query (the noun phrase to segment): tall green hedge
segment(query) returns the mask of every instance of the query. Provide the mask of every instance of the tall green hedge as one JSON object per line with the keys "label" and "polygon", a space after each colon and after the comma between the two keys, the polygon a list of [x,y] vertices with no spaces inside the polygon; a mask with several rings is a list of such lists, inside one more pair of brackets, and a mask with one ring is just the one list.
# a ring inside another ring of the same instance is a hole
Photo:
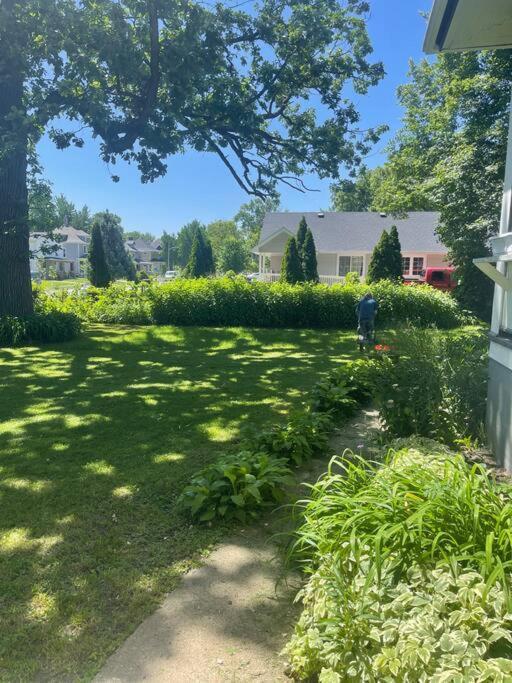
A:
{"label": "tall green hedge", "polygon": [[[243,277],[233,278],[219,278],[177,279],[167,284],[149,283],[135,284],[118,282],[105,289],[91,288],[85,292],[53,298],[50,305],[64,311],[74,312],[82,319],[91,321],[132,324],[164,324],[220,326],[279,327],[352,329],[356,326],[355,305],[368,289],[364,284],[337,285],[330,287],[326,285],[273,283],[248,283]],[[454,298],[427,285],[412,287],[381,281],[372,287],[373,294],[379,303],[378,328],[408,321],[417,326],[455,327],[466,321]]]}

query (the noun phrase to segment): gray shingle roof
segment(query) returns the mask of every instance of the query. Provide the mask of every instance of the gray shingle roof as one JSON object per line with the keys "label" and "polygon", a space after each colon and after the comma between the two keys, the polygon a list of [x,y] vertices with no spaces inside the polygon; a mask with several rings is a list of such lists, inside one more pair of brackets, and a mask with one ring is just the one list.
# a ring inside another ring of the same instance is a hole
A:
{"label": "gray shingle roof", "polygon": [[383,217],[377,212],[325,212],[323,218],[316,212],[273,212],[265,215],[261,233],[260,245],[284,227],[295,235],[302,216],[306,219],[308,226],[312,231],[316,246],[317,252],[329,253],[350,251],[359,252],[372,252],[383,230],[389,230],[393,224],[397,226],[403,252],[446,253],[447,249],[434,234],[439,221],[439,212],[410,212],[407,218],[400,219],[389,216]]}

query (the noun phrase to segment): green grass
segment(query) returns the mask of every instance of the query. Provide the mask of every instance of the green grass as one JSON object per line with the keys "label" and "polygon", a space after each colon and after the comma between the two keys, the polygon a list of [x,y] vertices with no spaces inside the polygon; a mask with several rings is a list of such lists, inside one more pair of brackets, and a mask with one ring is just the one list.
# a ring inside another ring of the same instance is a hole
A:
{"label": "green grass", "polygon": [[91,326],[80,339],[62,345],[0,350],[0,680],[89,679],[104,660],[177,583],[180,575],[224,532],[220,527],[193,527],[177,508],[176,499],[191,474],[234,446],[246,426],[259,427],[284,418],[289,409],[302,403],[321,374],[355,353],[354,333],[318,331],[152,327]]}
{"label": "green grass", "polygon": [[57,280],[41,280],[41,288],[49,293],[65,290],[72,289],[77,289],[85,284],[89,284],[89,280],[86,278],[69,278],[71,279]]}

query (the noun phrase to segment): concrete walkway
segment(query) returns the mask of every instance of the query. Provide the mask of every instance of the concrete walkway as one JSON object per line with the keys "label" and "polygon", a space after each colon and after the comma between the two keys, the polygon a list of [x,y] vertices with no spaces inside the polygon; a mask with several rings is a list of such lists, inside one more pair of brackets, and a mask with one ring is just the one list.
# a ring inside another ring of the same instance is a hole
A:
{"label": "concrete walkway", "polygon": [[[160,683],[208,683],[257,681],[264,683],[276,683],[289,680],[284,673],[284,663],[279,654],[290,634],[300,610],[293,602],[299,583],[298,576],[284,576],[278,550],[269,539],[280,523],[270,517],[266,523],[240,532],[235,538],[220,545],[201,566],[185,575],[179,587],[168,596],[158,610],[143,622],[108,661],[95,679],[97,683],[148,681]],[[340,455],[345,448],[357,449],[377,427],[377,414],[372,411],[363,411],[355,420],[336,432],[331,441],[332,449]],[[301,481],[314,481],[326,469],[326,460],[316,460],[301,476]]]}

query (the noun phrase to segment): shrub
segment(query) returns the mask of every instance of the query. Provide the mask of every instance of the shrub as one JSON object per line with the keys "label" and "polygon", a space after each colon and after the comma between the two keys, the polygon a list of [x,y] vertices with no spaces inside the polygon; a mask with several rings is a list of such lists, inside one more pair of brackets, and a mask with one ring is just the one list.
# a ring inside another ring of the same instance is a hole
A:
{"label": "shrub", "polygon": [[291,473],[284,460],[277,459],[265,453],[254,453],[247,450],[220,459],[197,474],[185,488],[180,499],[183,506],[195,518],[202,522],[218,518],[228,520],[235,518],[243,522],[249,517],[255,517],[262,506],[283,500],[285,486],[292,481]]}
{"label": "shrub", "polygon": [[487,367],[487,341],[485,335],[480,331],[463,332],[447,336],[433,330],[423,331],[408,329],[401,332],[400,338],[393,343],[393,354],[382,358],[381,371],[373,374],[374,396],[381,415],[381,420],[389,436],[398,437],[416,434],[440,440],[452,444],[462,437],[476,437],[481,431],[485,415]]}
{"label": "shrub", "polygon": [[80,321],[74,314],[57,311],[48,311],[46,312],[36,312],[32,315],[22,318],[11,316],[0,317],[0,346],[17,346],[31,342],[35,343],[44,342],[58,342],[71,340],[80,333]]}
{"label": "shrub", "polygon": [[[320,328],[356,329],[355,305],[367,290],[364,285],[338,285],[331,287],[325,285],[274,283],[248,283],[243,277],[225,278],[176,279],[168,283],[140,283],[138,289],[129,283],[118,282],[100,291],[94,288],[69,295],[63,292],[53,296],[55,306],[62,310],[75,312],[84,320],[101,322],[221,326]],[[449,295],[427,286],[406,287],[383,281],[371,288],[379,303],[378,326],[383,327],[408,321],[415,325],[423,327],[434,325],[440,328],[452,328],[467,321],[455,302]]]}
{"label": "shrub", "polygon": [[382,467],[355,456],[333,459],[327,474],[312,488],[311,498],[305,505],[303,520],[290,553],[302,563],[311,576],[300,595],[305,607],[287,649],[295,678],[314,678],[324,682],[348,680],[387,681],[507,680],[512,670],[511,662],[502,658],[512,655],[510,631],[512,624],[508,569],[512,562],[512,486],[494,483],[482,466],[468,467],[463,458],[430,440],[410,440],[397,452],[391,452]]}
{"label": "shrub", "polygon": [[277,425],[262,433],[251,441],[256,449],[283,458],[288,462],[296,465],[300,465],[320,452],[328,450],[328,434],[332,428],[332,421],[329,415],[309,411],[311,412],[299,412],[292,416],[285,426]]}
{"label": "shrub", "polygon": [[293,637],[286,648],[295,677],[309,680],[318,677],[319,683],[340,683],[346,679],[361,682],[398,681],[440,683],[448,681],[509,681],[512,673],[511,646],[512,618],[507,608],[508,598],[506,591],[499,585],[487,586],[478,573],[467,571],[456,574],[445,568],[426,571],[414,564],[408,571],[405,580],[395,585],[389,579],[379,584],[374,580],[369,580],[364,562],[355,571],[354,577],[348,581],[334,561],[326,559],[300,594],[304,608]]}
{"label": "shrub", "polygon": [[[153,288],[154,299],[151,307],[153,320],[158,324],[282,327],[356,329],[355,305],[367,290],[363,284],[333,286],[304,284],[292,285],[285,283],[248,283],[242,278],[234,279],[220,278],[186,281],[179,279]],[[377,325],[381,327],[408,321],[422,327],[434,325],[440,328],[450,328],[462,324],[466,320],[452,297],[428,286],[407,287],[386,281],[375,284],[372,291],[379,304]]]}

